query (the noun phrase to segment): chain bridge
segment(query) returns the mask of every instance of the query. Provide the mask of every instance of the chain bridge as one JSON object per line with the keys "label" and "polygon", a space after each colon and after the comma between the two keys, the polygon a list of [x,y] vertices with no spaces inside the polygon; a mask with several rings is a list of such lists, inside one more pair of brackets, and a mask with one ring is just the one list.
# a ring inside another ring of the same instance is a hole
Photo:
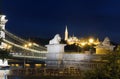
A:
{"label": "chain bridge", "polygon": [[7,16],[3,15],[0,15],[0,49],[6,49],[10,50],[10,54],[14,55],[13,56],[13,57],[18,58],[26,58],[31,59],[44,60],[46,59],[46,55],[47,51],[46,47],[42,46],[32,42],[28,41],[25,40],[11,33],[5,29],[5,25],[8,20],[4,18]]}

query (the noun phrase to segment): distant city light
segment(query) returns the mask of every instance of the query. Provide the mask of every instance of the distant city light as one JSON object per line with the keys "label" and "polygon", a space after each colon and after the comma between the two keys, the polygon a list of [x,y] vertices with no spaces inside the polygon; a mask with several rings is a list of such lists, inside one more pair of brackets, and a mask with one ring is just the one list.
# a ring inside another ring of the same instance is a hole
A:
{"label": "distant city light", "polygon": [[32,46],[32,43],[28,43],[28,46]]}
{"label": "distant city light", "polygon": [[29,44],[25,44],[24,47],[27,48],[32,46],[32,43],[27,43]]}
{"label": "distant city light", "polygon": [[81,45],[84,46],[86,45],[86,42],[82,42]]}
{"label": "distant city light", "polygon": [[88,41],[90,42],[88,43],[93,43],[94,41],[93,37],[92,39],[91,37]]}
{"label": "distant city light", "polygon": [[26,49],[28,47],[26,43],[24,46]]}

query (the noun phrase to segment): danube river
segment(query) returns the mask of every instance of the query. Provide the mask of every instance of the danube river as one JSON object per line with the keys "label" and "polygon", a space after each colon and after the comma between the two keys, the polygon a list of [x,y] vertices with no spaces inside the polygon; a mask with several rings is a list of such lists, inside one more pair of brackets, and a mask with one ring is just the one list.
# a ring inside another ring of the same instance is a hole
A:
{"label": "danube river", "polygon": [[76,78],[80,79],[81,75],[81,70],[80,69],[70,68],[55,69],[41,68],[22,68],[18,69],[14,69],[10,70],[10,74],[6,77],[8,77],[8,79],[78,79]]}
{"label": "danube river", "polygon": [[39,76],[30,76],[32,77],[28,76],[9,76],[8,79],[81,79],[81,77],[79,76],[41,76],[43,77]]}

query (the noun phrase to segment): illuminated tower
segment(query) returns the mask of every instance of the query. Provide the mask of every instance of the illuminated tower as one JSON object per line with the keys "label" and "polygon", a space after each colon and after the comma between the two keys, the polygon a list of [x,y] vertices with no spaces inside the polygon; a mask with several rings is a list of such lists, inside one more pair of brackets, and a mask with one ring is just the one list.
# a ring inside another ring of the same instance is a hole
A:
{"label": "illuminated tower", "polygon": [[68,30],[66,25],[65,34],[65,39],[63,40],[67,41],[68,39]]}

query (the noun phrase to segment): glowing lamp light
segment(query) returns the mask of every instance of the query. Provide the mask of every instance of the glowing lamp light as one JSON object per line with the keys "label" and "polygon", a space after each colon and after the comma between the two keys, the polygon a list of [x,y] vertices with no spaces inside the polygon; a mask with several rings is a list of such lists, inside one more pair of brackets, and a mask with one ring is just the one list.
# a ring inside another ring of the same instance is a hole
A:
{"label": "glowing lamp light", "polygon": [[24,46],[26,49],[28,47],[26,43]]}
{"label": "glowing lamp light", "polygon": [[32,43],[27,43],[29,44],[25,44],[24,47],[27,48],[31,47],[32,45]]}
{"label": "glowing lamp light", "polygon": [[84,45],[87,43],[83,42],[81,44],[82,46],[86,46]]}
{"label": "glowing lamp light", "polygon": [[32,43],[28,43],[28,46],[32,46]]}
{"label": "glowing lamp light", "polygon": [[94,41],[93,37],[92,39],[91,37],[89,40],[89,43],[93,43]]}
{"label": "glowing lamp light", "polygon": [[26,67],[29,67],[31,65],[29,64],[25,64]]}
{"label": "glowing lamp light", "polygon": [[18,65],[20,64],[16,64],[16,67],[20,66]]}
{"label": "glowing lamp light", "polygon": [[9,44],[7,48],[9,49],[13,46],[10,45]]}
{"label": "glowing lamp light", "polygon": [[6,48],[5,46],[6,49],[11,49],[13,47],[10,45],[6,44]]}
{"label": "glowing lamp light", "polygon": [[36,67],[40,67],[42,65],[40,64],[35,64]]}

